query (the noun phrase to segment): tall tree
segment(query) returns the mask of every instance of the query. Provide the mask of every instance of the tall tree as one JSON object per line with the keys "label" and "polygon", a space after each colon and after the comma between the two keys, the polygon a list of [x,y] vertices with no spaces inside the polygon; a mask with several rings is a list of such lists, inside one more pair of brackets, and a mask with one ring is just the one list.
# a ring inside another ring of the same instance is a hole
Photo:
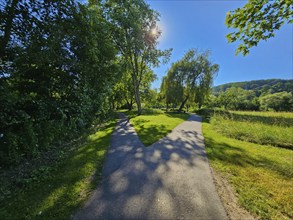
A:
{"label": "tall tree", "polygon": [[[1,43],[5,44],[3,55],[0,59],[0,135],[0,159],[1,163],[17,162],[23,156],[33,156],[52,145],[60,144],[73,138],[89,127],[95,118],[103,119],[109,109],[107,99],[116,78],[116,50],[110,36],[110,24],[102,17],[101,7],[88,7],[73,0],[54,0],[50,1],[38,0],[28,0],[24,1],[6,1],[6,5],[1,5],[0,34]],[[15,8],[14,17],[10,18],[11,7]],[[6,28],[11,20],[10,28]]]}
{"label": "tall tree", "polygon": [[17,6],[18,6],[20,1],[18,0],[13,0],[11,1],[7,1],[6,5],[1,5],[2,9],[0,12],[1,13],[0,15],[1,21],[0,23],[1,31],[3,31],[2,35],[0,38],[0,46],[1,44],[0,51],[0,58],[2,59],[4,56],[6,51],[7,45],[9,42],[11,34],[13,27],[13,21],[16,16],[17,13],[19,13],[19,10],[17,10]]}
{"label": "tall tree", "polygon": [[178,111],[182,111],[187,101],[191,99],[195,102],[196,101],[199,105],[200,108],[204,99],[209,92],[212,84],[214,75],[218,72],[219,67],[217,64],[213,64],[209,59],[209,52],[200,53],[192,48],[186,53],[182,59],[172,64],[172,66],[168,72],[166,79],[164,80],[165,86],[164,86],[166,94],[166,102],[172,102],[176,104],[180,101],[181,103]]}
{"label": "tall tree", "polygon": [[168,58],[171,51],[169,50],[165,51],[159,50],[156,47],[158,43],[158,39],[161,33],[157,26],[157,23],[159,19],[159,14],[153,10],[142,0],[131,0],[127,1],[109,0],[105,2],[105,7],[107,8],[105,17],[110,21],[113,26],[113,30],[112,35],[117,47],[121,54],[128,63],[131,71],[135,99],[138,109],[138,114],[141,114],[142,109],[141,107],[140,88],[143,76],[148,70],[149,66],[158,66],[161,60],[160,58]]}
{"label": "tall tree", "polygon": [[237,47],[236,54],[242,53],[244,55],[248,54],[251,47],[256,46],[262,40],[266,40],[276,35],[273,33],[286,23],[291,24],[293,23],[293,7],[292,0],[276,0],[272,1],[266,0],[249,0],[247,4],[243,8],[239,8],[233,11],[227,13],[226,20],[226,25],[230,28],[237,29],[237,30],[227,35],[228,42],[234,42],[238,40],[243,42]]}

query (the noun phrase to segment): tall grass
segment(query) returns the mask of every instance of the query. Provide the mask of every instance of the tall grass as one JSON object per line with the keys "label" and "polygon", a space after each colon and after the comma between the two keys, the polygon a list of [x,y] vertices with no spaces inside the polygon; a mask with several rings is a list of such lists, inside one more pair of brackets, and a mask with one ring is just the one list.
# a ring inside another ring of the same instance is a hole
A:
{"label": "tall grass", "polygon": [[276,125],[288,127],[293,126],[293,113],[291,112],[265,112],[245,111],[229,111],[228,114],[232,116],[234,121],[235,120],[240,121],[244,121],[259,122],[265,124]]}
{"label": "tall grass", "polygon": [[244,141],[286,148],[293,149],[293,123],[290,122],[293,120],[293,113],[264,113],[242,112],[217,112],[211,117],[210,121],[214,129],[218,132],[228,137],[233,138]]}
{"label": "tall grass", "polygon": [[235,191],[241,205],[253,214],[262,219],[293,219],[293,211],[292,207],[293,201],[292,191],[293,185],[293,152],[292,150],[257,144],[241,141],[226,137],[216,131],[210,123],[203,122],[203,133],[205,138],[205,142],[209,160],[213,168],[227,178],[232,185]]}

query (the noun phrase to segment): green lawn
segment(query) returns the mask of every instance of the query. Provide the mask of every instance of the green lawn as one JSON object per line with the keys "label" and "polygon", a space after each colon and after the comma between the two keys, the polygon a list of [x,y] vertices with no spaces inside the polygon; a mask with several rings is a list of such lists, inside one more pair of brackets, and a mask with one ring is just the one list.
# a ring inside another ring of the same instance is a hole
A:
{"label": "green lawn", "polygon": [[2,202],[0,210],[0,219],[69,219],[76,209],[81,206],[88,197],[99,180],[104,160],[105,153],[110,142],[110,137],[115,127],[115,121],[113,120],[105,125],[94,134],[88,137],[88,140],[81,146],[69,154],[69,156],[61,162],[58,166],[53,169],[54,171],[46,173],[44,169],[45,174],[36,181],[32,182],[29,187],[14,192],[11,198]]}
{"label": "green lawn", "polygon": [[[218,128],[215,128],[220,124],[211,124],[206,121],[203,124],[203,132],[209,160],[213,168],[229,180],[236,192],[241,205],[249,211],[263,219],[293,219],[293,211],[292,207],[293,201],[293,150],[241,141],[224,136],[225,133],[220,133]],[[230,127],[226,124],[228,130],[232,130],[236,127]],[[261,133],[262,129],[256,132]],[[211,121],[214,120],[212,116]]]}
{"label": "green lawn", "polygon": [[145,146],[149,146],[165,136],[169,133],[178,125],[188,119],[189,115],[185,113],[164,113],[160,111],[148,111],[141,114],[143,115],[135,116],[132,111],[127,113],[130,118],[130,122],[134,127],[140,139]]}

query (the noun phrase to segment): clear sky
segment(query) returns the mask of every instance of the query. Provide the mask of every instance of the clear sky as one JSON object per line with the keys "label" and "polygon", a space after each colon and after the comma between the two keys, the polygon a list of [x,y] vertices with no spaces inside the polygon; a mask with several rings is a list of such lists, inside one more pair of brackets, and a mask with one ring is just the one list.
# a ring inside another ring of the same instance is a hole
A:
{"label": "clear sky", "polygon": [[225,17],[227,12],[243,6],[248,1],[231,0],[221,1],[217,0],[213,1],[209,0],[145,0],[151,7],[159,12],[161,16],[159,25],[163,32],[160,39],[159,48],[164,49],[173,48],[172,56],[168,64],[162,65],[154,70],[157,75],[158,79],[152,84],[152,88],[160,88],[161,80],[166,73],[171,64],[181,58],[188,49],[192,48],[196,48],[200,50],[211,50],[211,60],[220,65],[220,70],[214,81],[214,85],[218,85],[230,82],[246,81],[260,79],[268,79],[272,78],[293,79],[293,25],[283,25],[280,30],[275,32],[276,36],[265,42],[261,42],[257,47],[253,47],[245,58],[242,54],[235,56],[235,51],[237,47],[238,43],[228,44],[225,35],[231,31],[225,25]]}

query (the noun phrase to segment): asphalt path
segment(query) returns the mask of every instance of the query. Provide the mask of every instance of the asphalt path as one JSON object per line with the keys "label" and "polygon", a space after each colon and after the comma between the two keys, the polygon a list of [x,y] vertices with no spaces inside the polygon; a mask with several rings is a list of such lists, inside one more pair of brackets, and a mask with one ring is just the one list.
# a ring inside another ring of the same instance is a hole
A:
{"label": "asphalt path", "polygon": [[111,144],[106,159],[103,171],[103,179],[101,183],[94,192],[83,208],[75,214],[74,219],[227,219],[227,216],[216,191],[204,146],[204,140],[201,129],[201,117],[192,114],[189,119],[179,125],[169,134],[149,147],[144,147],[140,141],[134,129],[125,115],[121,114],[116,129],[112,135]]}

